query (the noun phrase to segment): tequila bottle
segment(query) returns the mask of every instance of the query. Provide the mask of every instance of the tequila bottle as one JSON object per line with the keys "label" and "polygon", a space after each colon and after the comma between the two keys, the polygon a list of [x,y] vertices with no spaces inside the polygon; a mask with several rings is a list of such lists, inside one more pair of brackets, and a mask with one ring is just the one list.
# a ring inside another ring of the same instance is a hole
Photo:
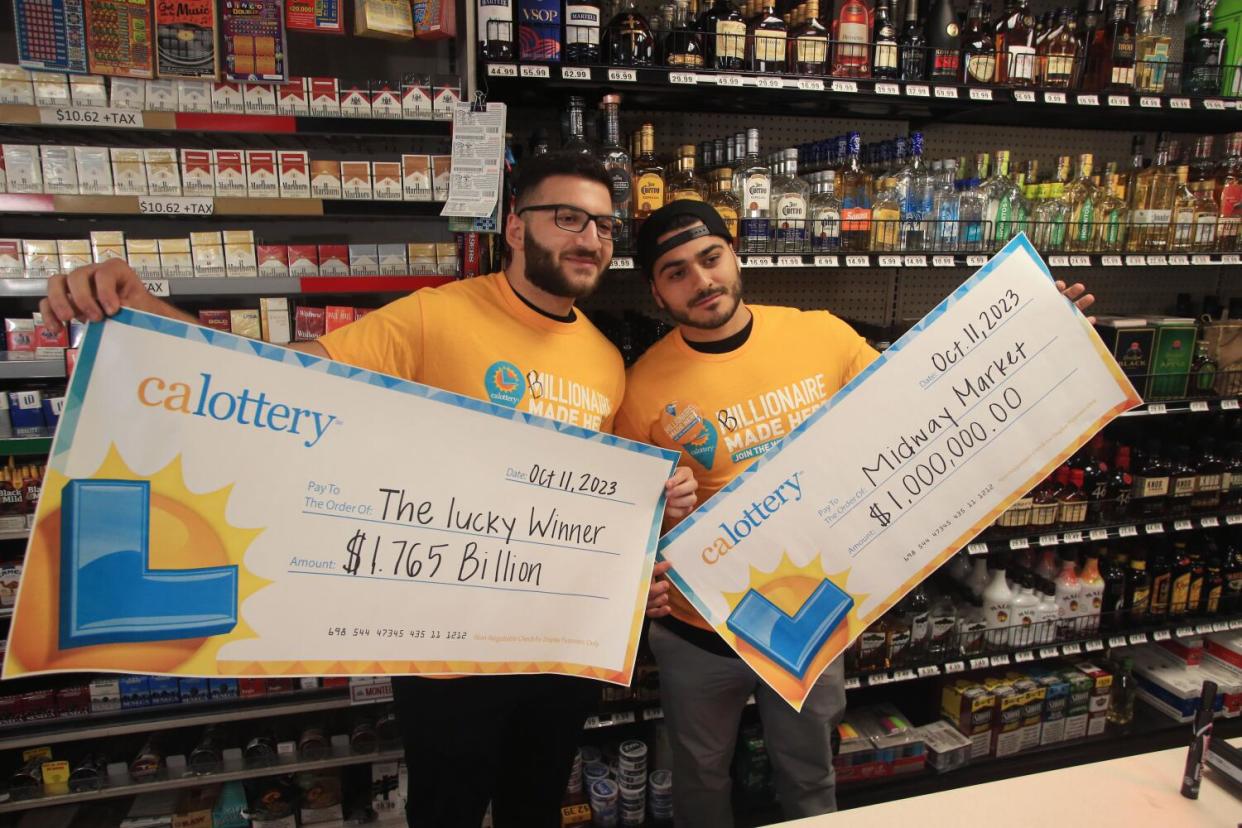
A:
{"label": "tequila bottle", "polygon": [[708,193],[704,181],[696,173],[695,148],[693,144],[679,146],[676,168],[674,172],[667,177],[667,188],[670,201],[683,200],[705,201]]}
{"label": "tequila bottle", "polygon": [[745,156],[735,172],[733,189],[743,204],[740,220],[740,249],[744,252],[756,253],[767,252],[769,247],[769,215],[771,192],[771,170],[763,163],[759,154],[759,130],[751,128],[745,132]]}
{"label": "tequila bottle", "polygon": [[1093,158],[1092,154],[1084,154],[1079,157],[1077,178],[1068,186],[1064,197],[1069,215],[1069,230],[1066,247],[1071,251],[1091,252],[1097,249],[1097,234],[1096,211],[1100,193],[1091,181]]}
{"label": "tequila bottle", "polygon": [[633,171],[629,154],[623,149],[620,142],[619,108],[622,96],[616,94],[605,95],[601,103],[605,116],[605,135],[600,151],[600,159],[607,170],[612,183],[612,195],[613,215],[622,221],[622,235],[614,241],[614,247],[621,250],[628,249],[630,240],[630,222],[632,211],[632,183]]}
{"label": "tequila bottle", "polygon": [[806,247],[809,191],[809,186],[798,175],[798,152],[795,148],[782,151],[780,168],[772,183],[772,195],[777,253],[803,253]]}
{"label": "tequila bottle", "polygon": [[844,165],[839,175],[841,195],[841,245],[843,250],[854,252],[865,252],[869,249],[872,219],[872,178],[860,165],[861,142],[859,132],[850,132],[847,137],[847,148]]}
{"label": "tequila bottle", "polygon": [[809,202],[812,250],[816,252],[834,252],[841,247],[841,200],[835,195],[836,173],[830,169],[812,175],[812,190]]}

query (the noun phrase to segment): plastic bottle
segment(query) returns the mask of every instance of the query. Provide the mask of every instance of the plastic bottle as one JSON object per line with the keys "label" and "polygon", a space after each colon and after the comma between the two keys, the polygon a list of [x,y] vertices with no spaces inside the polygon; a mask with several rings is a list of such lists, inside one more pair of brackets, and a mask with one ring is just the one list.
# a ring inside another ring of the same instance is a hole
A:
{"label": "plastic bottle", "polygon": [[1059,609],[1056,599],[1056,585],[1052,580],[1039,578],[1037,596],[1039,600],[1036,618],[1036,630],[1033,643],[1044,644],[1052,643],[1056,639],[1059,616]]}
{"label": "plastic bottle", "polygon": [[1004,558],[997,555],[989,565],[990,573],[989,581],[983,592],[983,602],[988,631],[986,637],[987,643],[994,647],[1006,647],[1012,644],[1013,626],[1013,593],[1007,582],[1005,568],[1007,564]]}
{"label": "plastic bottle", "polygon": [[1055,580],[1060,570],[1060,564],[1056,550],[1053,548],[1045,548],[1035,571],[1042,578],[1049,580]]}
{"label": "plastic bottle", "polygon": [[966,582],[966,585],[974,597],[982,597],[984,591],[990,579],[988,569],[987,558],[983,556],[978,556],[974,558],[972,571]]}
{"label": "plastic bottle", "polygon": [[1105,582],[1098,568],[1098,559],[1094,553],[1088,551],[1084,557],[1084,563],[1078,577],[1081,590],[1079,604],[1081,616],[1078,625],[1078,633],[1096,633],[1100,628],[1100,617],[1103,605]]}
{"label": "plastic bottle", "polygon": [[1076,555],[1073,550],[1066,549],[1061,552],[1061,568],[1056,579],[1056,598],[1059,612],[1058,631],[1061,638],[1073,638],[1081,633],[1080,623],[1082,586],[1077,574]]}
{"label": "plastic bottle", "polygon": [[1038,630],[1039,599],[1034,590],[1034,576],[1026,572],[1018,572],[1016,576],[1018,587],[1013,599],[1013,620],[1014,638],[1013,643],[1015,647],[1028,647],[1036,643],[1036,634]]}

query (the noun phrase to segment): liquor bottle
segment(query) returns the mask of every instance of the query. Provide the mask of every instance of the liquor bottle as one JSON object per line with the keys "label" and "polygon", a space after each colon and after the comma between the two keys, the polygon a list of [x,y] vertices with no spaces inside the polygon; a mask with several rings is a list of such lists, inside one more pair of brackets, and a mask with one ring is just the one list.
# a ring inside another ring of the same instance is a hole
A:
{"label": "liquor bottle", "polygon": [[701,68],[707,65],[706,50],[700,33],[692,28],[692,21],[689,12],[689,0],[678,0],[675,7],[673,25],[664,40],[664,59],[667,66],[678,68]]}
{"label": "liquor bottle", "polygon": [[1137,687],[1133,674],[1133,657],[1123,656],[1115,668],[1113,683],[1110,692],[1109,706],[1105,721],[1110,725],[1124,727],[1132,724]]}
{"label": "liquor bottle", "polygon": [[923,160],[923,133],[912,132],[909,142],[910,161],[894,175],[894,185],[899,202],[901,219],[899,245],[901,250],[920,251],[926,249],[932,220],[935,182]]}
{"label": "liquor bottle", "polygon": [[1036,617],[1035,631],[1033,637],[1036,644],[1049,644],[1056,640],[1059,620],[1059,608],[1056,598],[1056,586],[1054,580],[1040,577],[1036,579],[1036,593],[1039,600]]}
{"label": "liquor bottle", "polygon": [[900,250],[901,208],[901,199],[891,179],[887,177],[877,181],[871,212],[871,231],[870,250],[882,252]]}
{"label": "liquor bottle", "polygon": [[1148,561],[1151,584],[1150,602],[1148,612],[1148,617],[1152,622],[1161,623],[1168,614],[1172,583],[1172,564],[1170,552],[1167,544],[1158,543]]}
{"label": "liquor bottle", "polygon": [[838,13],[832,24],[833,56],[832,75],[839,77],[867,77],[870,69],[870,28],[871,12],[864,0],[843,0]]}
{"label": "liquor bottle", "polygon": [[736,194],[733,190],[733,172],[731,168],[724,167],[713,170],[713,191],[707,200],[721,217],[734,240],[734,244],[738,244],[739,218],[741,210],[741,204]]}
{"label": "liquor bottle", "polygon": [[983,599],[981,595],[971,595],[964,612],[960,613],[958,619],[958,650],[962,656],[975,656],[985,651],[985,637],[987,629],[987,619],[984,608]]}
{"label": "liquor bottle", "polygon": [[960,196],[954,185],[957,167],[956,159],[945,159],[942,164],[934,186],[932,211],[936,225],[931,249],[946,252],[956,252],[961,244]]}
{"label": "liquor bottle", "polygon": [[1156,159],[1153,165],[1140,171],[1135,175],[1131,192],[1131,223],[1130,248],[1142,252],[1165,252],[1169,243],[1169,226],[1172,221],[1177,184],[1176,174],[1168,167],[1169,150],[1167,142],[1162,140],[1157,143]]}
{"label": "liquor bottle", "polygon": [[1079,578],[1081,588],[1080,601],[1081,622],[1077,632],[1091,634],[1099,631],[1101,624],[1101,615],[1104,605],[1105,581],[1100,572],[1098,557],[1091,552],[1086,552]]}
{"label": "liquor bottle", "polygon": [[[1215,441],[1205,437],[1200,443],[1197,451],[1194,456],[1197,474],[1195,493],[1191,502],[1192,509],[1197,511],[1220,509],[1224,490],[1229,484],[1229,473],[1223,458],[1218,455]],[[1192,385],[1199,374],[1195,374],[1195,366],[1201,364],[1214,363],[1206,353],[1206,342],[1200,341],[1197,346],[1196,358],[1192,366]],[[1214,369],[1205,369],[1200,375],[1214,380]],[[1211,385],[1209,381],[1206,393],[1211,393]]]}
{"label": "liquor bottle", "polygon": [[741,12],[728,0],[715,0],[714,4],[704,16],[702,30],[707,35],[708,56],[711,64],[715,69],[740,70],[744,67],[746,36],[747,32],[746,23]]}
{"label": "liquor bottle", "polygon": [[1242,224],[1242,132],[1230,134],[1227,138],[1225,155],[1215,173],[1215,182],[1214,191],[1218,213],[1217,238],[1217,246],[1219,250],[1230,251],[1238,249],[1239,229]]}
{"label": "liquor bottle", "polygon": [[1101,628],[1108,630],[1119,629],[1124,626],[1124,612],[1126,592],[1126,574],[1129,562],[1128,555],[1123,551],[1118,551],[1115,555],[1100,558],[1100,571],[1104,586],[1101,611]]}
{"label": "liquor bottle", "polygon": [[974,597],[981,597],[989,579],[988,560],[983,556],[976,556],[971,560],[972,569],[964,585]]}
{"label": "liquor bottle", "polygon": [[[1169,251],[1189,251],[1195,248],[1196,215],[1199,205],[1195,193],[1188,187],[1189,166],[1180,165],[1175,168],[1176,184],[1169,233]],[[1211,229],[1215,230],[1215,221],[1213,220]]]}
{"label": "liquor bottle", "polygon": [[637,8],[634,0],[622,0],[621,8],[609,23],[604,34],[604,57],[610,65],[621,66],[654,66],[656,61],[656,39],[651,30],[647,20]]}
{"label": "liquor bottle", "polygon": [[1204,558],[1204,575],[1202,608],[1201,613],[1207,615],[1215,615],[1222,610],[1226,584],[1224,576],[1223,559],[1218,545],[1209,538],[1206,543],[1207,552]]}
{"label": "liquor bottle", "polygon": [[1146,445],[1134,473],[1131,503],[1131,509],[1137,516],[1150,517],[1162,515],[1165,511],[1166,501],[1170,491],[1170,468],[1161,456],[1159,443],[1153,441]]}
{"label": "liquor bottle", "polygon": [[1064,199],[1067,206],[1069,227],[1066,248],[1071,251],[1091,252],[1097,249],[1096,206],[1101,194],[1090,180],[1093,166],[1093,157],[1090,153],[1079,156],[1077,177],[1066,189]]}
{"label": "liquor bottle", "polygon": [[[986,221],[988,200],[983,188],[977,158],[975,176],[963,180],[959,190],[959,216],[961,224],[961,235],[962,247],[968,251],[984,250],[990,242],[990,226]],[[987,162],[987,153],[981,155],[983,163],[982,174],[986,174]]]}
{"label": "liquor bottle", "polygon": [[621,220],[622,235],[614,240],[614,247],[618,249],[629,249],[632,212],[632,192],[633,170],[630,157],[620,144],[620,134],[619,111],[621,96],[617,94],[604,95],[601,104],[605,117],[605,129],[604,140],[600,150],[600,159],[608,173],[612,186],[613,216]]}
{"label": "liquor bottle", "polygon": [[1087,495],[1083,487],[1084,475],[1082,469],[1070,469],[1068,485],[1058,492],[1058,519],[1062,524],[1071,525],[1080,525],[1086,521],[1088,506]]}
{"label": "liquor bottle", "polygon": [[1107,22],[1097,30],[1090,46],[1087,58],[1088,64],[1083,84],[1084,88],[1092,91],[1129,90],[1134,87],[1136,46],[1135,27],[1130,18],[1130,0],[1110,0]]}
{"label": "liquor bottle", "polygon": [[1006,575],[1007,562],[1001,557],[997,555],[989,564],[989,580],[982,593],[987,630],[985,637],[986,642],[993,647],[1006,648],[1012,646],[1013,622],[1013,606],[1014,594],[1007,582]]}
{"label": "liquor bottle", "polygon": [[1072,88],[1081,88],[1086,73],[1089,49],[1098,31],[1104,26],[1105,18],[1104,10],[1105,4],[1104,0],[1085,0],[1079,19],[1075,35],[1078,45],[1077,53],[1079,58],[1075,64],[1074,74],[1071,84]]}
{"label": "liquor bottle", "polygon": [[1172,557],[1172,564],[1169,611],[1170,617],[1179,617],[1187,614],[1191,608],[1191,596],[1194,562],[1185,541],[1178,541],[1174,542],[1174,551]]}
{"label": "liquor bottle", "polygon": [[811,194],[809,199],[810,233],[811,247],[814,252],[835,252],[841,248],[841,201],[836,195],[836,173],[831,170],[816,173],[811,176]]}
{"label": "liquor bottle", "polygon": [[1125,613],[1127,622],[1131,625],[1141,625],[1146,623],[1150,607],[1151,589],[1151,575],[1147,568],[1147,559],[1142,549],[1136,549],[1131,552],[1126,581]]}
{"label": "liquor bottle", "polygon": [[985,228],[989,234],[988,240],[994,249],[998,249],[1024,229],[1029,212],[1029,204],[1009,177],[1009,150],[1001,150],[996,153],[995,174],[982,185],[988,200],[985,218]]}
{"label": "liquor bottle", "polygon": [[1118,176],[1113,176],[1111,184],[1107,191],[1103,191],[1097,211],[1099,230],[1098,240],[1100,249],[1106,252],[1120,252],[1125,249],[1130,222],[1130,210],[1125,198],[1125,189]]}
{"label": "liquor bottle", "polygon": [[[1217,0],[1198,0],[1199,16],[1197,31],[1188,37],[1185,50],[1185,63],[1182,88],[1185,93],[1208,96],[1221,95],[1224,77],[1224,55],[1227,43],[1227,35],[1222,31],[1214,31],[1212,16]],[[1235,75],[1241,70],[1234,66],[1233,71]]]}
{"label": "liquor bottle", "polygon": [[748,66],[753,71],[764,73],[780,73],[785,69],[786,55],[787,25],[776,10],[776,6],[773,0],[764,0],[760,7],[760,11],[749,28],[748,49]]}
{"label": "liquor bottle", "polygon": [[516,58],[513,6],[513,0],[478,0],[477,17],[479,54],[481,59],[487,61],[512,61]]}
{"label": "liquor bottle", "polygon": [[1057,252],[1065,249],[1066,230],[1070,214],[1069,203],[1064,199],[1065,189],[1069,182],[1071,167],[1071,156],[1059,156],[1055,180],[1041,186],[1043,190],[1040,201],[1032,210],[1033,237],[1037,250],[1049,252]]}
{"label": "liquor bottle", "polygon": [[916,81],[925,80],[927,62],[925,37],[922,24],[919,20],[919,0],[907,0],[907,4],[903,27],[899,38],[900,56],[900,76],[902,80]]}
{"label": "liquor bottle", "polygon": [[887,637],[883,619],[881,619],[868,628],[859,636],[858,669],[865,672],[883,669],[886,649]]}
{"label": "liquor bottle", "polygon": [[1224,476],[1228,479],[1228,486],[1222,486],[1222,506],[1230,508],[1242,505],[1242,444],[1232,440],[1226,447],[1225,461],[1227,472]]}
{"label": "liquor bottle", "polygon": [[869,249],[871,230],[872,208],[872,177],[860,166],[861,143],[859,133],[850,131],[847,138],[847,148],[843,170],[839,175],[841,198],[841,248],[850,252],[865,252]]}
{"label": "liquor bottle", "polygon": [[787,71],[794,74],[805,75],[827,75],[828,41],[828,31],[819,18],[819,0],[808,0],[804,6],[805,18],[802,23],[790,32],[788,42]]}
{"label": "liquor bottle", "polygon": [[1008,0],[1005,13],[996,24],[994,39],[997,62],[996,82],[1020,87],[1031,86],[1035,80],[1035,68],[1036,52],[1034,44],[1035,32],[1035,21],[1026,0]]}
{"label": "liquor bottle", "polygon": [[705,182],[695,173],[695,147],[691,144],[679,146],[675,170],[667,176],[667,189],[669,201],[684,200],[705,201],[707,194]]}
{"label": "liquor bottle", "polygon": [[1056,579],[1056,598],[1058,609],[1058,637],[1063,638],[1074,638],[1080,634],[1081,599],[1082,587],[1078,577],[1076,552],[1071,548],[1063,548],[1060,553],[1060,570]]}
{"label": "liquor bottle", "polygon": [[1135,89],[1141,93],[1158,94],[1163,92],[1171,42],[1169,17],[1157,4],[1157,0],[1139,0],[1135,30],[1136,40]]}
{"label": "liquor bottle", "polygon": [[1035,642],[1035,633],[1037,629],[1039,599],[1035,593],[1033,576],[1030,572],[1018,571],[1013,573],[1014,583],[1011,622],[1013,632],[1011,645],[1019,648],[1032,646]]}
{"label": "liquor bottle", "polygon": [[890,0],[877,0],[875,8],[872,36],[873,46],[871,68],[871,76],[878,79],[897,79],[901,74],[899,67],[899,49],[896,29],[894,24]]}
{"label": "liquor bottle", "polygon": [[1209,251],[1216,250],[1218,245],[1217,232],[1220,216],[1217,202],[1213,200],[1211,193],[1212,187],[1205,182],[1199,186],[1191,188],[1195,198],[1196,204],[1194,212],[1194,230],[1191,249],[1198,251]]}
{"label": "liquor bottle", "polygon": [[1124,519],[1129,512],[1131,498],[1134,487],[1131,471],[1131,454],[1129,446],[1118,446],[1112,470],[1106,485],[1107,494],[1101,508],[1100,516],[1103,521],[1112,522]]}
{"label": "liquor bottle", "polygon": [[966,28],[961,37],[961,82],[969,84],[989,84],[994,82],[996,74],[996,48],[994,39],[988,30],[984,3],[980,0],[972,0],[969,9]]}
{"label": "liquor bottle", "polygon": [[567,0],[565,7],[565,45],[564,54],[566,63],[581,65],[597,64],[600,60],[600,29],[602,21],[602,12],[599,0]]}
{"label": "liquor bottle", "polygon": [[759,131],[752,128],[745,132],[745,157],[738,165],[734,175],[734,191],[742,202],[742,212],[740,220],[740,248],[743,252],[760,253],[769,251],[769,216],[771,192],[771,171],[762,161],[759,154]]}
{"label": "liquor bottle", "polygon": [[571,96],[568,100],[566,113],[567,117],[568,137],[562,148],[563,151],[592,155],[596,154],[590,144],[585,138],[585,98],[578,96]]}
{"label": "liquor bottle", "polygon": [[961,65],[961,33],[957,15],[954,9],[952,0],[934,0],[926,25],[926,40],[928,48],[927,75],[931,80],[954,81],[958,78]]}
{"label": "liquor bottle", "polygon": [[1227,538],[1225,545],[1225,553],[1223,559],[1223,574],[1225,585],[1221,611],[1228,613],[1236,613],[1242,610],[1242,547],[1238,543],[1237,535],[1233,535]]}
{"label": "liquor bottle", "polygon": [[929,614],[930,640],[928,651],[928,656],[933,659],[944,657],[949,654],[958,620],[958,608],[950,595],[946,592],[940,595],[933,603]]}
{"label": "liquor bottle", "polygon": [[633,163],[634,177],[633,194],[635,225],[637,225],[665,203],[665,168],[654,153],[654,128],[652,124],[646,123],[641,126],[639,134],[639,152]]}
{"label": "liquor bottle", "polygon": [[1038,48],[1039,81],[1048,88],[1068,88],[1073,78],[1079,53],[1079,44],[1075,35],[1071,13],[1068,9],[1063,8],[1058,11],[1056,23]]}
{"label": "liquor bottle", "polygon": [[925,585],[921,584],[908,595],[906,601],[906,618],[910,631],[909,655],[912,660],[918,660],[926,657],[930,643],[930,602]]}

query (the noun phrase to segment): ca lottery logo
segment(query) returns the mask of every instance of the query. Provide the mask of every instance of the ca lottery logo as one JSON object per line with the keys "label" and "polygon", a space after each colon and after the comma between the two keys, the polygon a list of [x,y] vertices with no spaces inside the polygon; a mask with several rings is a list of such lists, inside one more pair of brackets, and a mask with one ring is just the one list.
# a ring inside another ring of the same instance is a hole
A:
{"label": "ca lottery logo", "polygon": [[494,363],[485,370],[485,386],[489,398],[493,403],[510,407],[516,407],[525,395],[526,389],[526,381],[518,367],[510,362],[501,360]]}
{"label": "ca lottery logo", "polygon": [[692,403],[685,404],[675,401],[666,404],[661,413],[661,424],[666,434],[704,468],[710,470],[713,465],[718,439],[718,433],[713,423],[705,418]]}

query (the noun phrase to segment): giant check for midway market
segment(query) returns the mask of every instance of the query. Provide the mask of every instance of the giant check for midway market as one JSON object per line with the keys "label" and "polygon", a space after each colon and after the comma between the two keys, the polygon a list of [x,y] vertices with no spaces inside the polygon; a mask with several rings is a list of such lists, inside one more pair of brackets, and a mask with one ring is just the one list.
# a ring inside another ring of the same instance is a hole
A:
{"label": "giant check for midway market", "polygon": [[799,708],[822,671],[866,628],[1118,414],[1142,402],[1083,315],[1056,290],[1050,274],[1025,237],[1020,235],[783,441],[661,540],[661,556],[674,564],[669,577],[730,646],[791,704]]}
{"label": "giant check for midway market", "polygon": [[[632,671],[673,453],[216,331],[126,310],[104,323],[89,327],[53,447],[25,563],[3,674],[88,670],[207,676],[319,675],[405,673],[565,673],[627,684]],[[491,369],[503,389],[505,363]]]}

